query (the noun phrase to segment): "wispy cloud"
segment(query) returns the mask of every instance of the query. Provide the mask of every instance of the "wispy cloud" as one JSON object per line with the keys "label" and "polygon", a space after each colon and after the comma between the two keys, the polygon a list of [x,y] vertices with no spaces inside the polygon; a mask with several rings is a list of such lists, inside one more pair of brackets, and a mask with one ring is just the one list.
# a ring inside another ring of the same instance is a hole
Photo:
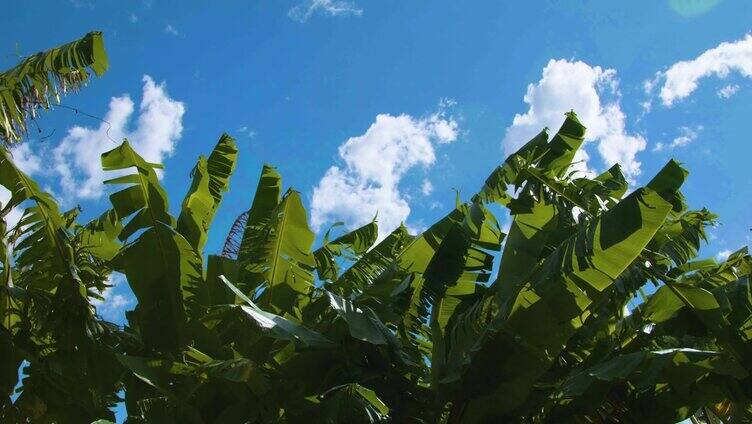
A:
{"label": "wispy cloud", "polygon": [[685,126],[679,127],[679,135],[673,139],[670,143],[657,143],[651,151],[657,152],[675,149],[673,148],[683,147],[695,140],[703,129],[703,126],[699,125],[693,128]]}
{"label": "wispy cloud", "polygon": [[136,23],[139,21],[138,17],[135,13],[131,13],[129,19],[130,22],[135,24]]}
{"label": "wispy cloud", "polygon": [[401,190],[400,181],[412,169],[419,166],[427,168],[436,162],[435,150],[439,145],[456,141],[458,132],[458,123],[443,110],[423,118],[417,118],[407,115],[380,114],[364,134],[350,138],[339,147],[339,155],[345,164],[330,167],[313,191],[312,204],[312,226],[317,230],[328,222],[342,221],[352,228],[367,222],[378,212],[379,236],[383,237],[407,219],[411,210],[407,197]]}
{"label": "wispy cloud", "polygon": [[305,22],[315,14],[322,14],[332,16],[361,16],[364,11],[353,2],[344,0],[306,0],[301,3],[291,8],[288,12],[288,16],[293,20],[300,22]]}
{"label": "wispy cloud", "polygon": [[169,24],[164,28],[164,32],[170,34],[174,36],[177,36],[181,34],[179,32],[173,25]]}
{"label": "wispy cloud", "polygon": [[731,97],[738,92],[740,86],[736,84],[732,84],[734,85],[727,85],[718,90],[717,93],[718,97],[722,98],[727,99]]}
{"label": "wispy cloud", "polygon": [[[733,42],[724,42],[702,53],[694,59],[678,62],[672,65],[665,71],[658,72],[655,78],[645,83],[644,88],[649,95],[654,88],[660,85],[659,96],[664,106],[671,106],[676,102],[684,99],[692,94],[697,89],[699,81],[710,76],[715,76],[722,79],[726,78],[733,72],[737,72],[744,77],[752,78],[752,34],[748,34],[743,38]],[[736,90],[731,88],[726,91],[729,95],[733,94]]]}
{"label": "wispy cloud", "polygon": [[257,134],[255,130],[245,125],[240,127],[236,130],[236,132],[249,138],[255,138]]}
{"label": "wispy cloud", "polygon": [[[546,126],[554,133],[559,128],[564,119],[564,113],[573,109],[587,127],[586,142],[595,142],[601,158],[606,167],[619,163],[627,177],[632,179],[641,173],[641,163],[637,159],[637,154],[646,148],[646,141],[641,135],[628,133],[626,129],[626,117],[620,106],[619,99],[619,84],[615,70],[592,66],[581,61],[550,60],[542,72],[541,79],[536,83],[529,84],[523,100],[528,106],[528,110],[523,114],[516,114],[511,125],[507,128],[502,144],[507,155],[515,151]],[[576,164],[572,168],[584,175],[593,175],[587,151],[581,148],[575,157]]]}

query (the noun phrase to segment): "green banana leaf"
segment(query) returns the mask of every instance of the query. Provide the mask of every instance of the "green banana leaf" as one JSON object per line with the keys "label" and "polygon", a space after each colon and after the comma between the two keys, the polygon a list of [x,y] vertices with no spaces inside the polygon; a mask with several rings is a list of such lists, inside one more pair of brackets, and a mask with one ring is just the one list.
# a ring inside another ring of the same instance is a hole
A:
{"label": "green banana leaf", "polygon": [[223,192],[227,191],[229,187],[229,178],[234,170],[237,158],[237,149],[234,139],[227,134],[223,134],[207,160],[202,156],[192,171],[193,182],[183,202],[182,208],[177,223],[177,229],[201,255],[208,236],[208,230],[221,201]]}

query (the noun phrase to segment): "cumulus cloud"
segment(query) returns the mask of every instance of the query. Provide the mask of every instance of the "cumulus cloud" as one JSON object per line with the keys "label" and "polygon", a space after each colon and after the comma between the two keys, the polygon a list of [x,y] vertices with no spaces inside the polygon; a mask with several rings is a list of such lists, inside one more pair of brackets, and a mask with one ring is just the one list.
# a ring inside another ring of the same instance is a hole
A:
{"label": "cumulus cloud", "polygon": [[[547,126],[552,134],[557,131],[564,119],[564,114],[570,110],[576,111],[582,123],[587,127],[586,142],[597,142],[597,150],[606,167],[619,163],[628,178],[633,179],[640,174],[641,163],[636,158],[637,154],[646,148],[646,140],[640,135],[628,133],[626,129],[626,117],[619,104],[619,83],[615,70],[592,66],[581,61],[562,60],[550,60],[543,70],[541,79],[537,83],[529,84],[523,100],[528,106],[528,110],[523,114],[516,114],[511,125],[507,129],[502,143],[506,154],[514,152],[543,128]],[[593,173],[588,162],[589,154],[582,148],[575,158],[578,162],[573,168],[589,176]]]}
{"label": "cumulus cloud", "polygon": [[718,97],[722,98],[727,99],[731,97],[738,92],[740,86],[736,84],[732,84],[734,85],[727,85],[718,90],[717,93]]}
{"label": "cumulus cloud", "polygon": [[105,173],[101,168],[100,158],[101,154],[114,148],[124,138],[128,138],[135,150],[149,162],[160,163],[166,157],[171,155],[182,133],[182,120],[185,110],[183,103],[169,97],[164,83],[157,84],[149,75],[143,77],[143,90],[135,129],[129,129],[134,110],[134,104],[129,95],[112,98],[105,119],[109,124],[103,122],[96,128],[76,126],[70,129],[65,137],[52,152],[52,172],[57,175],[64,200],[100,198],[103,193],[102,182],[105,178]]}
{"label": "cumulus cloud", "polygon": [[380,114],[364,134],[350,138],[339,147],[339,155],[345,164],[330,167],[313,191],[312,204],[312,225],[317,231],[327,222],[344,221],[350,228],[365,224],[378,212],[379,237],[382,238],[407,219],[411,209],[405,196],[400,190],[400,181],[410,170],[418,166],[429,167],[436,161],[435,149],[439,145],[457,140],[458,126],[454,119],[442,111],[423,118],[417,118],[407,115]]}
{"label": "cumulus cloud", "polygon": [[318,13],[333,16],[361,16],[364,11],[353,2],[342,0],[305,0],[305,1],[291,8],[288,12],[288,16],[293,20],[300,22],[305,22],[312,16]]}
{"label": "cumulus cloud", "polygon": [[679,128],[679,135],[673,139],[670,143],[658,143],[654,146],[653,151],[659,152],[665,150],[672,150],[672,149],[685,146],[695,140],[703,129],[701,125],[694,128],[683,126]]}
{"label": "cumulus cloud", "polygon": [[[744,77],[752,78],[752,34],[747,34],[744,38],[733,42],[724,42],[704,52],[692,60],[681,61],[674,64],[665,71],[658,72],[655,79],[645,85],[646,92],[650,93],[655,86],[661,84],[659,95],[664,106],[671,106],[676,102],[689,96],[697,89],[699,80],[713,75],[723,80],[733,72],[737,72]],[[734,90],[730,89],[726,91],[733,95]]]}

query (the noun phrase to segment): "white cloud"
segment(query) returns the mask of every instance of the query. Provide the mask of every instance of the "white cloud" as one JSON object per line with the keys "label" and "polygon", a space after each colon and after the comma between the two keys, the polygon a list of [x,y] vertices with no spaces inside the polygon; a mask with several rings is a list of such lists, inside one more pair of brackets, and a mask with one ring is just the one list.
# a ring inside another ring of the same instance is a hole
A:
{"label": "white cloud", "polygon": [[730,250],[726,249],[721,251],[716,254],[716,257],[718,261],[725,261],[733,252]]}
{"label": "white cloud", "polygon": [[442,111],[421,119],[405,115],[380,114],[364,134],[350,138],[339,147],[339,154],[345,165],[330,167],[313,191],[312,206],[312,225],[317,231],[327,222],[342,221],[351,227],[365,224],[378,212],[379,236],[383,237],[407,219],[411,209],[405,196],[399,189],[401,178],[415,166],[430,167],[436,161],[435,147],[457,140],[457,123]]}
{"label": "white cloud", "polygon": [[[598,150],[606,168],[618,162],[629,180],[640,174],[641,163],[636,159],[637,154],[646,148],[646,140],[640,135],[628,134],[626,130],[626,117],[619,106],[619,82],[614,69],[604,69],[598,66],[593,67],[581,61],[563,60],[550,60],[543,70],[541,79],[537,83],[528,85],[524,100],[528,107],[527,113],[515,115],[512,125],[508,127],[502,144],[507,154],[511,154],[544,128],[548,127],[552,136],[564,122],[564,114],[571,110],[576,111],[581,122],[587,127],[586,142],[597,142]],[[581,161],[572,168],[582,171],[586,174],[593,174],[587,162],[589,155],[582,148],[574,159]]]}
{"label": "white cloud", "polygon": [[131,13],[129,19],[131,23],[136,23],[138,22],[138,18],[136,14],[135,13]]}
{"label": "white cloud", "polygon": [[125,282],[125,278],[123,274],[112,272],[108,278],[107,283],[110,286],[101,293],[103,300],[96,299],[92,299],[91,303],[95,306],[97,313],[104,318],[111,321],[123,320],[125,310],[134,300],[123,294],[117,294],[115,293],[120,285]]}
{"label": "white cloud", "polygon": [[657,143],[652,150],[655,152],[659,152],[665,150],[671,150],[679,147],[683,147],[695,140],[703,129],[701,125],[694,128],[683,126],[679,128],[679,135],[673,139],[671,143]]}
{"label": "white cloud", "polygon": [[178,30],[173,26],[170,24],[169,24],[164,28],[164,32],[175,36],[178,36],[179,34]]}
{"label": "white cloud", "polygon": [[655,81],[645,86],[652,89],[659,81],[663,81],[659,95],[664,106],[671,106],[675,101],[684,99],[697,89],[699,80],[711,76],[715,76],[722,79],[726,78],[731,72],[737,72],[748,78],[752,78],[752,34],[747,34],[743,39],[732,42],[724,42],[715,47],[704,52],[694,59],[675,63],[666,70],[657,74]]}
{"label": "white cloud", "polygon": [[129,95],[112,98],[105,119],[109,124],[103,122],[96,128],[76,126],[70,129],[68,133],[53,151],[52,160],[53,173],[57,174],[62,192],[63,199],[72,200],[76,198],[91,199],[101,197],[103,190],[102,180],[113,176],[102,171],[100,158],[101,154],[117,146],[123,138],[128,138],[135,150],[149,162],[160,163],[166,157],[171,155],[182,133],[182,120],[185,110],[183,103],[169,97],[164,83],[156,84],[151,77],[145,75],[142,96],[135,130],[130,130],[129,126],[134,110],[134,104]]}
{"label": "white cloud", "polygon": [[734,85],[727,85],[718,90],[717,93],[718,97],[722,98],[727,99],[731,97],[738,92],[740,86],[736,84],[732,84]]}
{"label": "white cloud", "polygon": [[293,20],[300,22],[306,22],[313,14],[320,13],[332,16],[349,16],[347,15],[361,16],[364,11],[353,2],[344,0],[306,0],[301,3],[291,8],[288,12],[288,16]]}
{"label": "white cloud", "polygon": [[425,196],[426,196],[430,195],[433,191],[433,186],[431,182],[427,179],[424,179],[424,180],[421,186],[421,193]]}
{"label": "white cloud", "polygon": [[20,170],[28,175],[33,175],[39,173],[42,169],[41,159],[31,151],[30,144],[29,142],[18,144],[10,148],[10,151],[13,162]]}

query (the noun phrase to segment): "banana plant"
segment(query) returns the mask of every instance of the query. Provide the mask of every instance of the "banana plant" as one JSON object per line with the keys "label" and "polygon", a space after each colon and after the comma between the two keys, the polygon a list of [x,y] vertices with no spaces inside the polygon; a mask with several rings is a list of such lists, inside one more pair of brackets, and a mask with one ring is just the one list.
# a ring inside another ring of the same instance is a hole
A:
{"label": "banana plant", "polygon": [[[208,233],[237,161],[238,150],[230,136],[223,135],[210,155],[199,158],[177,219],[169,213],[168,197],[157,175],[158,165],[146,162],[127,142],[102,155],[103,168],[118,175],[105,183],[117,187],[110,197],[112,207],[87,224],[76,224],[76,211],[60,212],[54,201],[14,167],[9,157],[0,162],[0,183],[14,193],[9,207],[30,206],[19,227],[3,232],[0,348],[7,359],[0,373],[3,418],[13,421],[84,422],[113,419],[109,409],[122,391],[131,423],[320,422],[667,422],[690,418],[698,422],[745,422],[751,415],[752,261],[744,248],[722,262],[696,257],[716,216],[704,209],[690,210],[679,190],[689,173],[672,160],[644,186],[627,193],[628,184],[617,165],[590,179],[569,170],[587,131],[572,111],[552,138],[543,130],[492,172],[479,191],[420,234],[410,234],[402,224],[377,244],[378,219],[352,230],[336,223],[317,242],[299,192],[285,188],[275,167],[264,165],[237,242],[237,256],[204,252]],[[138,301],[123,329],[105,322],[88,303],[104,289],[110,271],[123,272]],[[502,232],[490,203],[508,209],[512,219],[508,234]],[[11,398],[21,360],[30,362],[18,399]],[[79,364],[58,375],[55,366],[67,362]],[[90,375],[100,363],[108,366],[96,379]],[[85,345],[85,356],[72,354]],[[76,377],[81,387],[67,386]]]}

